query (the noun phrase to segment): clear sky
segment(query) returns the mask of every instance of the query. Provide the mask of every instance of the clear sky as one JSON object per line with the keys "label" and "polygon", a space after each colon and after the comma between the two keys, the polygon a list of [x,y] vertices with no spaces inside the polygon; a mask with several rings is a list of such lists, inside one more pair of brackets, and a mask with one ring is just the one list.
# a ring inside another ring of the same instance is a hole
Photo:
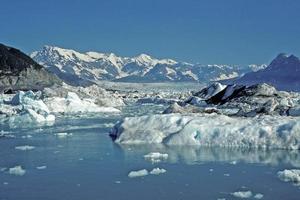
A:
{"label": "clear sky", "polygon": [[141,53],[146,53],[161,58],[167,57],[176,59],[180,61],[197,62],[205,64],[213,63],[220,64],[236,64],[267,63],[280,52],[292,53],[300,57],[300,0],[294,0],[0,0],[0,42],[9,45],[19,48],[28,53],[41,48],[47,44],[83,51],[92,50],[104,52],[113,52],[122,56],[132,56]]}

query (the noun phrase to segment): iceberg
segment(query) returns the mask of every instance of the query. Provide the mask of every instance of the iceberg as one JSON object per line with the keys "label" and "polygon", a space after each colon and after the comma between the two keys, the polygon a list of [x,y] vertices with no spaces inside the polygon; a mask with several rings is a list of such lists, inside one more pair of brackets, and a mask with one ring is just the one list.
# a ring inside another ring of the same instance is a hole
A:
{"label": "iceberg", "polygon": [[26,173],[26,169],[25,171],[21,166],[16,166],[8,169],[10,170],[8,171],[9,173],[10,174],[18,176],[22,176]]}
{"label": "iceberg", "polygon": [[243,198],[243,199],[252,197],[252,195],[253,195],[251,191],[239,191],[231,193],[232,195],[233,196],[237,198]]}
{"label": "iceberg", "polygon": [[277,174],[280,180],[284,181],[285,182],[291,182],[295,184],[295,185],[299,185],[300,187],[300,170],[298,169],[286,169],[282,171],[279,171]]}
{"label": "iceberg", "polygon": [[31,91],[24,92],[20,91],[12,97],[11,100],[7,100],[0,103],[1,110],[1,114],[7,117],[6,119],[11,126],[16,125],[24,125],[34,123],[52,123],[55,121],[55,117],[50,111],[46,105],[41,99],[41,93],[37,92],[35,93]]}
{"label": "iceberg", "polygon": [[148,144],[183,145],[213,146],[228,147],[259,148],[300,149],[300,142],[298,138],[300,137],[300,120],[296,117],[262,115],[251,118],[241,117],[229,117],[224,115],[212,114],[198,114],[192,115],[170,114],[158,114],[154,115],[149,115],[138,117],[128,117],[117,123],[109,134],[116,143],[125,144]]}
{"label": "iceberg", "polygon": [[155,168],[149,172],[151,173],[149,174],[156,175],[162,174],[168,172],[164,169],[159,168]]}
{"label": "iceberg", "polygon": [[142,170],[135,171],[131,171],[128,175],[129,178],[134,178],[138,177],[147,176],[149,174],[147,170],[146,169],[142,169]]}

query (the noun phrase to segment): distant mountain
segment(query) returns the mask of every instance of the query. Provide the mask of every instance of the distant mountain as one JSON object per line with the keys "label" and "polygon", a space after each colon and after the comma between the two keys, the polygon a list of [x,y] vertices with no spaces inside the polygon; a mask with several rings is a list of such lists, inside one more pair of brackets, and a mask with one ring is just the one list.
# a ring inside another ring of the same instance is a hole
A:
{"label": "distant mountain", "polygon": [[92,52],[80,53],[73,50],[50,46],[44,46],[42,50],[31,53],[31,57],[39,63],[47,67],[48,70],[51,71],[68,83],[72,85],[82,85],[101,80],[107,80],[127,82],[155,82],[178,81],[193,81],[206,82],[231,78],[236,77],[248,72],[257,70],[266,67],[265,65],[234,66],[226,65],[209,65],[193,64],[182,62],[178,62],[171,59],[157,59],[145,54],[141,54],[135,57],[121,57],[111,53],[104,53]]}
{"label": "distant mountain", "polygon": [[280,90],[293,91],[300,91],[300,62],[299,58],[293,55],[288,55],[282,53],[277,56],[270,64],[267,68],[260,70],[256,72],[251,72],[246,74],[242,77],[238,79],[233,81],[233,83],[248,85],[252,85],[260,83],[267,83],[273,85],[276,89]]}
{"label": "distant mountain", "polygon": [[11,90],[20,90],[18,89],[26,90],[30,89],[31,90],[39,89],[56,84],[61,84],[62,82],[57,76],[52,73],[48,71],[28,56],[17,49],[0,44],[0,92]]}

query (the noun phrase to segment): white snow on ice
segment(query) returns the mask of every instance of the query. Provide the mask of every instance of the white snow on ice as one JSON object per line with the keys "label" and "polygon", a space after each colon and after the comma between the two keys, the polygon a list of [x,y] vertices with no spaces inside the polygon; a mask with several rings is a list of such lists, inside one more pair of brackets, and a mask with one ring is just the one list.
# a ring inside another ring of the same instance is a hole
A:
{"label": "white snow on ice", "polygon": [[129,117],[116,124],[111,131],[111,135],[115,136],[117,143],[131,144],[156,143],[161,143],[169,145],[188,145],[211,146],[233,147],[254,148],[271,148],[296,149],[300,149],[300,142],[298,139],[300,136],[300,118],[280,116],[281,117],[263,115],[251,118],[241,118],[229,117],[224,115],[212,114],[183,115],[177,114],[167,114],[163,115],[157,114],[138,117]]}

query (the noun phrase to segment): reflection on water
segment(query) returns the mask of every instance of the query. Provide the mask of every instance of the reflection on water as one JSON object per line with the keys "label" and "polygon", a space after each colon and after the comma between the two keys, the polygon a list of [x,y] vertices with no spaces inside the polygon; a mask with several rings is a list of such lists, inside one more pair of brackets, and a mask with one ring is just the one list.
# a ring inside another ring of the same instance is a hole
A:
{"label": "reflection on water", "polygon": [[278,150],[274,149],[270,150],[262,149],[229,148],[204,147],[192,146],[187,147],[185,146],[176,146],[154,145],[123,145],[123,144],[119,147],[124,151],[125,157],[134,157],[138,155],[145,154],[152,152],[169,153],[168,162],[175,163],[182,162],[186,164],[202,164],[206,162],[240,162],[252,164],[259,164],[270,165],[275,166],[281,164],[289,165],[295,167],[300,167],[300,156],[299,151],[295,150],[291,151],[285,150]]}

